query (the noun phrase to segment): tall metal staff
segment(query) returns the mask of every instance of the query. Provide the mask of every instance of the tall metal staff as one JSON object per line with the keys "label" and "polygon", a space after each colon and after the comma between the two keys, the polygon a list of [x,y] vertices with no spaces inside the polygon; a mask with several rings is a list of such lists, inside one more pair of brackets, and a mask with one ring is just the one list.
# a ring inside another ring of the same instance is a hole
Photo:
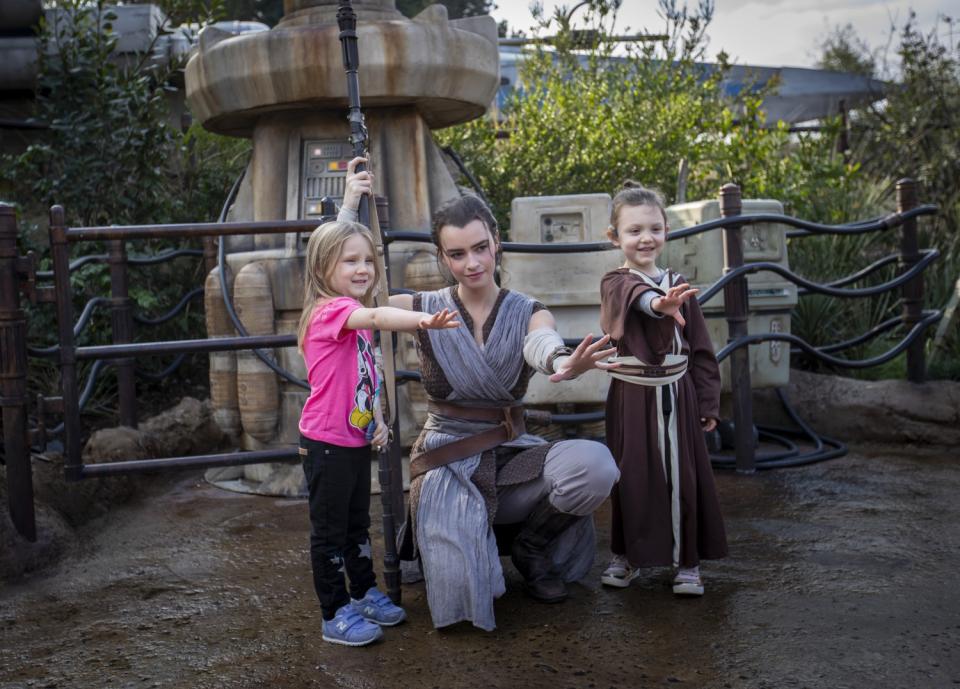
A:
{"label": "tall metal staff", "polygon": [[[339,0],[337,16],[344,68],[346,73],[350,131],[350,139],[353,149],[353,156],[367,157],[368,136],[360,103],[358,72],[359,63],[356,26],[357,18],[349,0]],[[380,483],[384,538],[384,578],[388,594],[395,603],[399,603],[401,599],[399,560],[396,542],[396,528],[393,510],[393,486],[392,473],[387,448],[379,447],[378,452],[378,477]],[[389,289],[384,258],[385,254],[383,240],[376,211],[370,212],[370,199],[364,194],[359,201],[358,218],[361,223],[370,228],[374,238],[379,283],[375,299],[376,306],[388,305]],[[396,398],[394,352],[392,333],[380,330],[380,339],[387,403],[385,422],[389,429],[393,427],[396,416]],[[366,167],[361,164],[356,167],[356,171],[363,171]]]}

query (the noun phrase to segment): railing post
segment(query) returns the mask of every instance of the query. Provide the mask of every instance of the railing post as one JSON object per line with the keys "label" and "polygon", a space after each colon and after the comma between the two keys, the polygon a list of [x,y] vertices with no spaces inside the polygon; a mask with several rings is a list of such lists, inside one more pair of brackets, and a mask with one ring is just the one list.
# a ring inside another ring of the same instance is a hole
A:
{"label": "railing post", "polygon": [[[403,519],[404,511],[401,458],[399,443],[399,415],[393,409],[394,421],[391,431],[393,440],[386,449],[378,453],[378,478],[380,483],[382,515],[384,538],[384,582],[389,596],[397,604],[402,602],[401,578],[400,565],[396,542],[397,518]],[[384,197],[376,196],[374,207],[381,231],[386,233],[390,229],[388,200]],[[388,243],[383,243],[383,260],[388,286],[390,276]],[[394,337],[393,333],[381,330],[381,337]],[[396,381],[394,380],[393,400],[397,399]],[[391,351],[396,351],[395,346]]]}
{"label": "railing post", "polygon": [[[111,286],[111,314],[112,340],[114,344],[127,344],[133,342],[133,327],[132,304],[129,295],[127,254],[124,240],[110,240],[108,243]],[[137,427],[137,408],[135,388],[135,360],[131,358],[121,358],[114,362],[118,377],[119,413],[121,425],[133,428]]]}
{"label": "railing post", "polygon": [[[907,331],[922,319],[924,282],[922,272],[902,286],[902,318]],[[899,267],[901,274],[911,269],[920,259],[916,218],[911,218],[903,223],[901,227]],[[926,374],[925,365],[925,343],[923,337],[919,337],[907,347],[907,379],[917,384],[924,382]],[[913,179],[905,178],[896,182],[897,211],[902,213],[915,208],[917,204],[916,184]]]}
{"label": "railing post", "polygon": [[27,404],[26,317],[20,306],[16,215],[13,206],[0,203],[0,407],[2,407],[3,441],[6,463],[7,488],[11,520],[19,534],[31,542],[36,541],[31,459],[27,434]]}
{"label": "railing post", "polygon": [[[754,473],[755,461],[749,351],[748,347],[741,347],[732,351],[730,355],[730,366],[735,434],[736,471],[740,473]],[[724,285],[725,314],[728,326],[728,343],[748,335],[748,322],[749,302],[746,276],[741,276]],[[744,265],[741,226],[724,227],[723,240],[725,256],[725,274]],[[721,216],[725,218],[742,215],[741,189],[735,184],[725,184],[720,191],[720,204]]]}
{"label": "railing post", "polygon": [[80,438],[79,396],[76,365],[76,355],[73,332],[74,324],[69,265],[69,248],[63,206],[56,205],[51,208],[49,229],[53,266],[58,326],[61,390],[63,403],[65,470],[66,480],[80,480],[82,470]]}

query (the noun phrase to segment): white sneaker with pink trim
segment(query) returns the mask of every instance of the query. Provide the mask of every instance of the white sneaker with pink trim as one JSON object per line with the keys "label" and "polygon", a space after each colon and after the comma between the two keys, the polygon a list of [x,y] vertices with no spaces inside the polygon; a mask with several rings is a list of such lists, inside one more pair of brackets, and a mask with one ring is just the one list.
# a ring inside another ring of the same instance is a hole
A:
{"label": "white sneaker with pink trim", "polygon": [[680,568],[673,580],[673,593],[677,595],[688,596],[702,596],[705,589],[699,571],[699,566],[692,568]]}
{"label": "white sneaker with pink trim", "polygon": [[601,576],[601,582],[603,585],[620,588],[624,588],[628,586],[632,580],[639,576],[639,569],[630,566],[625,556],[615,554]]}

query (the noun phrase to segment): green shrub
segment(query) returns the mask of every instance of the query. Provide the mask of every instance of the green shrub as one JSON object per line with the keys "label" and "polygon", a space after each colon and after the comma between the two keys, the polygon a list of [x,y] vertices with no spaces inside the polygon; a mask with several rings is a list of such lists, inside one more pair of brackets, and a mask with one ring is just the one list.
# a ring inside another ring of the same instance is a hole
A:
{"label": "green shrub", "polygon": [[[171,82],[178,81],[181,63],[148,68],[149,49],[136,64],[121,64],[110,57],[118,41],[111,25],[113,18],[101,1],[61,0],[62,20],[53,26],[42,26],[36,118],[49,124],[51,129],[23,152],[0,160],[0,193],[19,207],[21,253],[32,249],[38,256],[40,270],[51,269],[46,213],[53,203],[64,205],[68,226],[215,221],[230,185],[245,163],[250,142],[211,135],[196,125],[183,132],[177,123],[171,124],[167,100]],[[138,313],[153,319],[173,307],[190,288],[202,285],[204,277],[199,259],[182,257],[168,264],[130,268],[130,292]],[[202,301],[195,299],[181,316],[157,327],[137,327],[136,339],[142,341],[204,337]],[[108,266],[90,263],[71,275],[76,318],[90,297],[110,295]],[[38,347],[55,344],[57,331],[52,306],[29,307],[29,344]],[[59,383],[53,361],[30,358],[31,389],[48,394],[56,393]],[[110,310],[100,308],[77,344],[110,342]],[[152,254],[167,249],[200,247],[199,241],[129,241],[128,255]],[[145,388],[154,391],[184,380],[205,380],[206,357],[194,356],[173,380]],[[92,408],[115,406],[115,378],[111,372],[101,377]],[[74,246],[72,257],[107,252],[104,244],[86,242]],[[175,0],[180,11],[205,4],[199,0]],[[170,361],[150,360],[144,368],[158,370]]]}
{"label": "green shrub", "polygon": [[[766,126],[761,108],[763,96],[778,85],[770,84],[728,98],[717,88],[727,63],[721,52],[715,72],[704,71],[705,36],[714,10],[708,1],[691,13],[671,0],[660,0],[667,41],[625,47],[625,59],[613,62],[614,44],[599,39],[614,33],[615,3],[592,0],[588,20],[596,32],[587,44],[559,11],[542,26],[559,36],[554,46],[529,49],[519,68],[519,83],[500,113],[437,133],[439,139],[459,152],[479,181],[503,227],[509,227],[509,204],[514,197],[615,191],[626,177],[660,189],[672,203],[677,195],[679,161],[685,160],[689,168],[687,199],[715,198],[720,186],[731,181],[740,185],[744,198],[780,199],[787,214],[822,223],[838,224],[878,217],[895,210],[894,181],[909,173],[921,182],[920,201],[940,203],[943,215],[934,222],[921,221],[921,246],[937,246],[945,257],[926,277],[928,305],[942,306],[958,274],[956,217],[960,182],[956,54],[930,36],[921,36],[908,24],[902,36],[903,86],[892,91],[887,105],[853,121],[854,148],[845,154],[835,151],[842,124],[838,117],[826,120],[820,132],[791,133],[786,125]],[[816,346],[853,338],[899,312],[897,292],[865,300],[844,300],[818,296],[802,298],[793,319],[793,332]],[[789,242],[791,268],[800,274],[825,282],[852,274],[878,258],[898,250],[897,230],[875,235],[851,237],[807,237]],[[839,354],[857,359],[878,354],[876,342]],[[860,287],[893,278],[896,268],[854,285]],[[799,365],[821,367],[802,358]]]}
{"label": "green shrub", "polygon": [[540,46],[527,51],[519,69],[519,83],[500,113],[437,133],[441,142],[456,149],[469,164],[502,222],[508,221],[510,200],[516,196],[612,192],[628,177],[661,189],[670,201],[676,198],[678,161],[685,160],[690,168],[687,198],[715,197],[722,183],[740,183],[745,197],[774,197],[783,200],[790,210],[805,215],[819,211],[825,197],[843,196],[852,185],[858,170],[832,152],[836,121],[825,134],[790,135],[785,126],[765,128],[760,105],[766,87],[728,99],[718,87],[727,63],[721,53],[717,70],[704,68],[705,32],[713,13],[709,2],[692,14],[665,0],[661,4],[667,41],[625,46],[623,60],[610,60],[617,46],[600,38],[611,33],[617,15],[609,3],[593,1],[588,16],[598,37],[584,47],[583,35],[572,31],[567,20],[559,13],[543,26],[556,27],[557,40],[552,48]]}

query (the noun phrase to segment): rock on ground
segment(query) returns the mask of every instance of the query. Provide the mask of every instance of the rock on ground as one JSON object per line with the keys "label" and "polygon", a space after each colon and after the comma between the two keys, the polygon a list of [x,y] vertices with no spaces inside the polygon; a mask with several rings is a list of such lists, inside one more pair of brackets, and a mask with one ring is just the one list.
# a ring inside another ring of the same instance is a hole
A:
{"label": "rock on ground", "polygon": [[[867,442],[955,447],[960,445],[960,382],[938,381],[916,384],[903,380],[864,381],[837,376],[817,374],[793,369],[787,394],[799,415],[819,433],[850,443]],[[758,391],[753,399],[756,422],[784,425],[784,421],[778,410],[780,406],[773,391]]]}
{"label": "rock on ground", "polygon": [[[7,502],[5,472],[0,469],[0,581],[12,580],[50,564],[69,551],[76,540],[75,528],[105,514],[115,505],[123,503],[133,498],[144,479],[131,476],[120,476],[69,482],[64,479],[64,457],[59,452],[33,456],[34,499],[38,538],[35,543],[28,542],[17,533],[10,522]],[[178,405],[143,422],[138,429],[123,427],[95,431],[84,448],[82,456],[84,463],[92,463],[207,453],[221,445],[222,433],[213,421],[209,402],[185,397]]]}

